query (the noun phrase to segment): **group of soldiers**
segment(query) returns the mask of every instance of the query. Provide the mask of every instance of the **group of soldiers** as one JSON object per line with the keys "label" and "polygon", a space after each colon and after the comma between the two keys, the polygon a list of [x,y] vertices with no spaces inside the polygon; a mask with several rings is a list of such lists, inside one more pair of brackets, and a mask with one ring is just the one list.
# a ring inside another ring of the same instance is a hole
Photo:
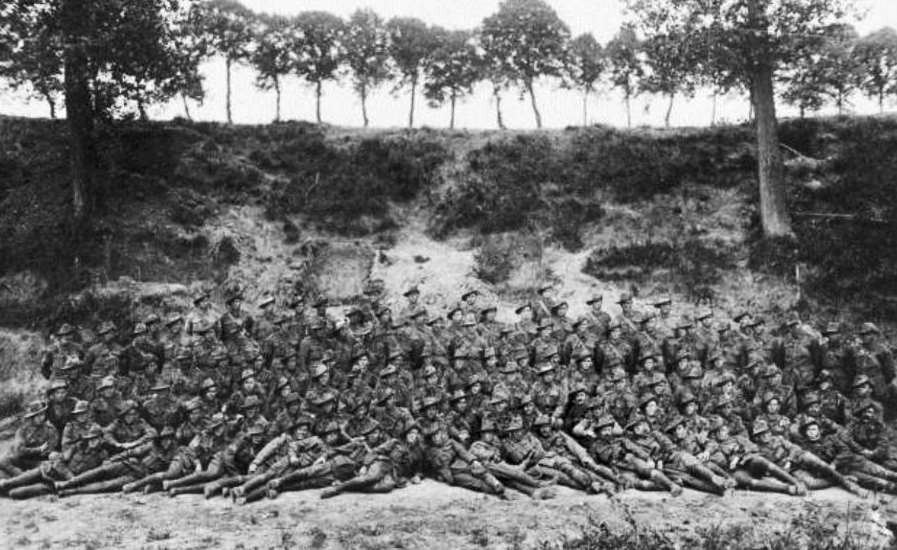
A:
{"label": "group of soldiers", "polygon": [[773,327],[747,310],[725,320],[708,308],[677,317],[669,296],[636,304],[630,294],[619,296],[617,315],[610,315],[600,294],[586,301],[587,314],[573,320],[552,284],[538,289],[537,298],[516,308],[516,323],[497,322],[497,308],[471,289],[446,314],[434,315],[425,307],[417,286],[406,289],[401,307],[389,307],[382,280],[371,280],[340,321],[332,319],[333,304],[296,293],[284,300],[264,295],[247,314],[242,289],[227,291],[220,311],[207,292],[197,294],[187,314],[144,314],[125,332],[108,320],[92,328],[59,326],[39,366],[49,381],[45,399],[29,404],[10,450],[0,458],[0,495],[16,498],[110,492],[224,495],[241,504],[291,491],[320,488],[325,499],[346,492],[387,492],[427,478],[504,498],[516,492],[535,498],[549,498],[558,484],[589,493],[613,494],[626,489],[680,493],[684,487],[724,496],[735,488],[803,496],[809,490],[837,486],[864,497],[869,491],[897,493],[897,454],[884,418],[892,418],[897,388],[892,352],[877,326],[866,322],[850,334],[834,322],[817,332],[795,316]]}

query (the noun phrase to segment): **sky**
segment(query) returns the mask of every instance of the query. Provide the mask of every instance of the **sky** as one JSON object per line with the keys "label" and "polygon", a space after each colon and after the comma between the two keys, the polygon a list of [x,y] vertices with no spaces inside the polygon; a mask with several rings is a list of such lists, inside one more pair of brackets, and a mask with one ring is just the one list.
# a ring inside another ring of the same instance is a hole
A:
{"label": "sky", "polygon": [[[346,17],[360,7],[371,7],[386,19],[395,16],[417,17],[430,24],[459,29],[474,28],[497,8],[500,0],[242,0],[246,6],[256,11],[289,15],[308,10],[324,10]],[[611,39],[625,18],[622,0],[547,0],[570,27],[573,35],[590,32],[603,44]],[[233,110],[235,123],[259,124],[273,121],[275,113],[275,94],[261,91],[254,86],[254,72],[250,67],[238,66],[233,72]],[[583,123],[583,97],[577,92],[560,89],[557,82],[551,80],[538,84],[536,93],[545,128],[558,128]],[[361,103],[346,82],[325,84],[322,113],[325,122],[342,126],[362,126]],[[191,102],[191,113],[196,120],[221,121],[225,119],[225,69],[223,59],[213,58],[202,66],[207,96],[202,106]],[[393,91],[390,84],[373,93],[367,104],[372,127],[398,127],[407,125],[409,99],[407,90]],[[495,128],[495,106],[488,86],[480,84],[473,95],[457,104],[456,127],[472,129]],[[703,126],[709,124],[714,112],[714,103],[709,90],[699,90],[694,98],[677,98],[672,111],[671,124],[675,126]],[[282,116],[286,120],[314,120],[314,90],[294,76],[284,82]],[[589,99],[586,105],[586,122],[626,126],[626,113],[622,98],[615,90],[605,90]],[[886,26],[897,28],[897,0],[857,0],[866,17],[854,23],[861,35]],[[502,110],[507,127],[525,129],[536,127],[528,99],[513,90],[503,95]],[[0,89],[0,114],[40,117],[49,116],[49,107],[41,101],[29,100],[25,94]],[[668,99],[643,94],[632,101],[632,125],[662,126]],[[716,122],[738,122],[748,115],[747,97],[733,95],[717,99],[715,114]],[[450,115],[448,107],[432,108],[418,97],[415,126],[447,127]],[[152,119],[167,119],[184,115],[183,105],[177,100],[169,104],[153,106],[148,112]],[[874,101],[857,96],[850,110],[860,115],[879,111]],[[779,116],[797,116],[794,109],[779,104]],[[897,110],[897,100],[885,105],[888,111]],[[820,114],[834,114],[830,107]]]}

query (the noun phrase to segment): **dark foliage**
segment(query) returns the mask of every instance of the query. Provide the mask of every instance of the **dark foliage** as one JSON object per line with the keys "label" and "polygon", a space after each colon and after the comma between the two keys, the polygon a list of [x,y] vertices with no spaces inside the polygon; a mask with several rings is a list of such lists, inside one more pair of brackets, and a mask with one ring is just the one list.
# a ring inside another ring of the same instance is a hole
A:
{"label": "dark foliage", "polygon": [[518,251],[520,247],[516,240],[509,237],[491,236],[486,238],[474,255],[474,273],[476,277],[488,283],[495,284],[506,282],[514,269],[519,263]]}
{"label": "dark foliage", "polygon": [[[435,181],[437,168],[449,157],[446,150],[436,139],[428,139],[424,133],[409,133],[388,138],[374,137],[351,142],[341,146],[325,142],[323,134],[308,134],[302,138],[267,145],[270,167],[289,175],[289,179],[275,184],[267,198],[268,215],[276,217],[301,212],[325,228],[342,234],[355,235],[385,230],[394,225],[388,218],[389,201],[408,202]],[[364,225],[361,217],[374,218],[374,224]]]}
{"label": "dark foliage", "polygon": [[640,282],[649,280],[662,271],[668,271],[672,281],[695,300],[713,300],[712,287],[720,281],[723,271],[735,268],[735,251],[721,241],[688,239],[678,242],[654,242],[607,249],[596,249],[588,258],[582,272],[604,280],[622,280]]}

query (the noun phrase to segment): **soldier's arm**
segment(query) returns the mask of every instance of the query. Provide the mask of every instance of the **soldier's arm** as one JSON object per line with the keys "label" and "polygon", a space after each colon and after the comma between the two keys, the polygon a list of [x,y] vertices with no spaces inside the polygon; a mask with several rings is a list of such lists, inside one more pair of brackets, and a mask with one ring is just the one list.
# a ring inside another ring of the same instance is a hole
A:
{"label": "soldier's arm", "polygon": [[285,444],[289,441],[289,436],[285,433],[269,442],[259,451],[253,459],[249,467],[250,472],[254,472],[258,467],[272,456]]}
{"label": "soldier's arm", "polygon": [[48,351],[43,354],[41,362],[41,374],[45,377],[43,378],[49,379],[52,373],[52,366],[54,359],[54,355],[52,351]]}
{"label": "soldier's arm", "polygon": [[573,435],[578,437],[593,438],[596,436],[595,432],[591,428],[591,423],[588,418],[583,418],[573,426],[572,431]]}
{"label": "soldier's arm", "polygon": [[650,459],[650,453],[644,449],[640,446],[633,443],[627,438],[623,438],[621,443],[623,449],[627,454],[631,454],[640,459],[645,460]]}

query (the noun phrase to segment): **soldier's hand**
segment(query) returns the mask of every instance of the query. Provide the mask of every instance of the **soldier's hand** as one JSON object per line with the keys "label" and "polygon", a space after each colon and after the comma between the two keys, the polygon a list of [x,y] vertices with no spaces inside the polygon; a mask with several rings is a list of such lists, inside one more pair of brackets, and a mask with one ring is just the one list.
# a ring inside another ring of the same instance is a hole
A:
{"label": "soldier's hand", "polygon": [[419,474],[415,474],[411,479],[410,482],[413,484],[419,484],[421,481],[421,477]]}
{"label": "soldier's hand", "polygon": [[697,454],[696,457],[699,461],[704,462],[706,462],[709,458],[709,452],[705,450]]}
{"label": "soldier's hand", "polygon": [[46,453],[49,449],[49,442],[45,442],[38,447],[39,451],[41,454]]}
{"label": "soldier's hand", "polygon": [[[258,465],[254,463],[249,466],[248,471],[249,474],[254,474],[258,469]],[[291,462],[292,464],[292,460],[291,458]]]}

